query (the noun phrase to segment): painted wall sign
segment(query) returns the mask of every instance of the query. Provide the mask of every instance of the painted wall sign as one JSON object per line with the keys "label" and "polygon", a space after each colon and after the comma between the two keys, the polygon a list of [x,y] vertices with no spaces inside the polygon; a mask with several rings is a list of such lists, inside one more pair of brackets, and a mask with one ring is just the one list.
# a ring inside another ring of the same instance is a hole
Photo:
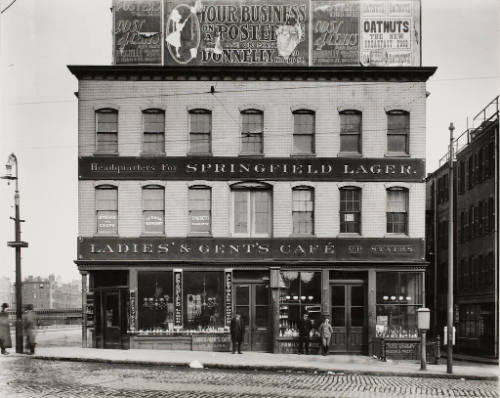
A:
{"label": "painted wall sign", "polygon": [[174,326],[182,327],[183,323],[183,301],[182,297],[183,285],[183,277],[182,270],[178,269],[174,269],[173,272],[174,294]]}
{"label": "painted wall sign", "polygon": [[344,1],[315,1],[311,2],[312,12],[313,17],[312,22],[312,64],[317,65],[359,65],[359,2],[354,0],[352,1],[346,0]]}
{"label": "painted wall sign", "polygon": [[232,274],[232,270],[225,270],[225,282],[224,280],[225,288],[225,324],[226,326],[230,326],[231,320],[233,315],[232,314],[232,301],[233,303],[232,297],[233,293],[232,284],[233,275]]}
{"label": "painted wall sign", "polygon": [[127,157],[81,157],[79,161],[79,180],[145,180],[149,179],[172,180],[192,180],[205,179],[210,180],[251,179],[289,180],[304,179],[318,181],[396,181],[421,182],[425,177],[425,163],[423,159],[406,158],[402,159],[358,158],[320,158],[304,159],[282,158],[241,159],[230,157],[191,158],[187,157],[151,158]]}
{"label": "painted wall sign", "polygon": [[113,55],[115,64],[162,64],[162,0],[113,0]]}
{"label": "painted wall sign", "polygon": [[308,56],[309,2],[302,0],[276,0],[272,2],[265,0],[222,0],[212,1],[190,0],[167,0],[165,8],[165,41],[165,65],[239,65],[243,64],[258,65],[308,65],[309,61]]}
{"label": "painted wall sign", "polygon": [[[313,239],[279,238],[248,239],[240,238],[177,238],[155,237],[130,238],[108,237],[86,238],[82,237],[78,239],[78,261],[100,261],[104,263],[108,260],[137,261],[175,261],[198,260],[206,262],[259,260],[314,261],[423,261],[424,257],[424,246],[423,239],[401,238],[317,238]],[[183,283],[176,280],[174,274],[174,292],[178,283]]]}

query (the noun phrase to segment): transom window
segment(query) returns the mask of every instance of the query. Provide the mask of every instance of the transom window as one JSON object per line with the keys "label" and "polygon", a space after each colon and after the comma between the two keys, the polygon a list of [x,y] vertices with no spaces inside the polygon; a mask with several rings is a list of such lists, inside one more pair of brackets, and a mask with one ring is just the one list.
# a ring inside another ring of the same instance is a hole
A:
{"label": "transom window", "polygon": [[207,154],[211,152],[211,143],[212,121],[212,115],[211,111],[203,109],[197,109],[189,111],[190,119],[190,148],[189,150],[190,154]]}
{"label": "transom window", "polygon": [[293,154],[311,154],[315,152],[314,138],[315,130],[315,112],[308,110],[298,110],[293,112],[294,123],[293,142]]}
{"label": "transom window", "polygon": [[164,187],[153,185],[143,187],[143,226],[145,233],[149,233],[164,234]]}
{"label": "transom window", "polygon": [[239,184],[232,187],[233,203],[233,231],[234,235],[243,236],[259,236],[266,237],[271,235],[272,227],[272,193],[269,186],[261,184]]}
{"label": "transom window", "polygon": [[314,192],[312,188],[308,187],[298,187],[293,189],[292,194],[292,208],[293,230],[293,234],[307,234],[312,235],[314,232]]}
{"label": "transom window", "polygon": [[408,234],[408,190],[404,188],[391,188],[387,190],[387,233],[391,233]]}
{"label": "transom window", "polygon": [[150,109],[143,111],[144,134],[143,149],[143,153],[148,154],[161,154],[165,152],[165,137],[164,133],[165,129],[165,114],[163,110],[157,109]]}
{"label": "transom window", "polygon": [[361,189],[356,187],[345,187],[340,189],[340,233],[360,233],[361,215]]}
{"label": "transom window", "polygon": [[191,229],[189,230],[194,234],[209,234],[211,230],[211,191],[210,187],[202,186],[197,186],[195,187],[191,187],[188,192],[189,210],[189,220]]}
{"label": "transom window", "polygon": [[96,187],[95,191],[96,205],[96,211],[97,233],[102,234],[111,234],[113,235],[118,233],[118,228],[117,224],[118,220],[118,206],[117,199],[118,192],[117,187],[110,185],[102,185]]}
{"label": "transom window", "polygon": [[118,111],[113,109],[106,108],[95,111],[96,117],[96,151],[102,153],[118,153]]}
{"label": "transom window", "polygon": [[340,151],[343,152],[357,153],[361,153],[361,143],[362,121],[362,116],[361,112],[353,110],[348,110],[340,113],[340,121],[341,125],[340,134]]}
{"label": "transom window", "polygon": [[389,153],[396,153],[409,154],[409,139],[410,117],[408,112],[400,110],[394,110],[387,113],[388,126],[387,129],[387,147]]}
{"label": "transom window", "polygon": [[263,154],[263,131],[264,127],[263,120],[263,112],[255,109],[241,111],[242,121],[242,130],[241,134],[242,144],[242,154]]}

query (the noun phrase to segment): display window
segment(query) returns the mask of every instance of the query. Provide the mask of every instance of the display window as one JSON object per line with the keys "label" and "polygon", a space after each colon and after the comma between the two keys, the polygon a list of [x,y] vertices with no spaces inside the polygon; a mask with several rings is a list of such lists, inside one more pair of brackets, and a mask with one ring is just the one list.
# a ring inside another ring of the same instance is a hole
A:
{"label": "display window", "polygon": [[312,323],[312,334],[314,335],[321,322],[321,272],[289,271],[282,271],[280,274],[280,337],[294,337],[298,336],[299,321],[303,318],[303,314],[307,313]]}
{"label": "display window", "polygon": [[173,276],[171,271],[155,272],[148,272],[138,272],[138,325],[139,331],[149,331],[156,332],[168,330],[173,330],[173,314],[174,310],[173,299]]}
{"label": "display window", "polygon": [[224,327],[224,272],[218,272],[185,271],[183,277],[184,329],[191,330],[210,330]]}
{"label": "display window", "polygon": [[378,272],[376,278],[377,291],[376,326],[376,336],[386,338],[414,338],[418,337],[417,319],[417,309],[423,306],[423,275],[419,273],[395,272]]}

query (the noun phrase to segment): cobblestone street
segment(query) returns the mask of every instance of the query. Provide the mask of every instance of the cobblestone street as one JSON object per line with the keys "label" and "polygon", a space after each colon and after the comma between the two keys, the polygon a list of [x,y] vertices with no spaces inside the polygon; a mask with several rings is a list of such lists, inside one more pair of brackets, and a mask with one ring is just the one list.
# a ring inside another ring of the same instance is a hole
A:
{"label": "cobblestone street", "polygon": [[387,397],[498,397],[498,383],[494,381],[403,377],[390,377],[332,374],[251,372],[247,371],[212,370],[203,369],[195,370],[180,368],[54,361],[40,360],[23,357],[12,356],[0,358],[0,389],[2,397],[166,397],[178,398],[205,397],[340,397],[378,398]]}

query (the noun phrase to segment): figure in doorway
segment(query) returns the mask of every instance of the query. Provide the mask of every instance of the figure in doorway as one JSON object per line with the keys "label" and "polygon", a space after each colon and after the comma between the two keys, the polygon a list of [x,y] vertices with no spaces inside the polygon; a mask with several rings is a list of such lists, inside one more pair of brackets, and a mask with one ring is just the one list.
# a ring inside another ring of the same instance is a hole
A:
{"label": "figure in doorway", "polygon": [[237,348],[239,354],[242,354],[241,349],[241,345],[243,341],[245,331],[244,322],[240,314],[237,314],[231,319],[230,328],[232,344],[232,353],[235,354]]}
{"label": "figure in doorway", "polygon": [[322,323],[319,327],[319,331],[321,339],[321,347],[322,355],[325,356],[327,355],[330,344],[331,336],[333,333],[333,329],[329,321],[329,319],[327,315],[325,315]]}
{"label": "figure in doorway", "polygon": [[310,320],[307,311],[303,315],[303,319],[301,319],[298,326],[299,330],[299,354],[304,354],[304,346],[305,348],[305,354],[309,355],[309,341],[312,324],[311,320]]}

